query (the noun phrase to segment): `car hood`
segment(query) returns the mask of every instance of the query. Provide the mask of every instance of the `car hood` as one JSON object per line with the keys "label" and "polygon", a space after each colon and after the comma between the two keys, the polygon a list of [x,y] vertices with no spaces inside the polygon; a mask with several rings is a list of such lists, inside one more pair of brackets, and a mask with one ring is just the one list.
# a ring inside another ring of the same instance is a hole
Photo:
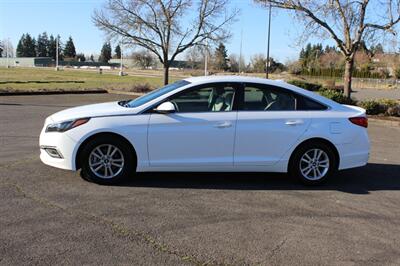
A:
{"label": "car hood", "polygon": [[110,102],[95,104],[86,105],[67,109],[58,112],[50,116],[51,117],[47,118],[53,122],[58,122],[80,118],[91,117],[110,116],[119,115],[134,114],[137,112],[136,108],[129,108],[119,105],[117,101],[113,102]]}

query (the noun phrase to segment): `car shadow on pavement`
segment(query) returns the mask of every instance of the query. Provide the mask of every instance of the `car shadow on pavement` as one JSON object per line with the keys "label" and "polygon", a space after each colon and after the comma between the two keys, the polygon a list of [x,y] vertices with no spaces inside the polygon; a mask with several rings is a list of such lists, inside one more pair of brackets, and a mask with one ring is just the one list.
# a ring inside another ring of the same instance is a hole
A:
{"label": "car shadow on pavement", "polygon": [[322,185],[313,187],[305,186],[294,180],[285,174],[269,173],[201,173],[179,173],[175,172],[171,173],[141,173],[120,185],[120,186],[141,187],[169,188],[198,189],[237,190],[334,190],[356,194],[367,194],[371,191],[388,190],[400,190],[400,165],[371,163],[366,166],[349,170],[340,171],[326,183]]}

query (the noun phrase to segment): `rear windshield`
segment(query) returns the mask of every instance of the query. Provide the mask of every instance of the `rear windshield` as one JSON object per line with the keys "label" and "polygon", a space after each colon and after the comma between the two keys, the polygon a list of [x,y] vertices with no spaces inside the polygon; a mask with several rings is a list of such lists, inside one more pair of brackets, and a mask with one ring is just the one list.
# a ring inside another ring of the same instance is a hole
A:
{"label": "rear windshield", "polygon": [[189,84],[191,83],[185,80],[181,80],[176,82],[154,90],[142,96],[135,99],[131,100],[124,105],[127,107],[132,107],[130,108],[138,107],[151,101],[161,96],[174,90]]}

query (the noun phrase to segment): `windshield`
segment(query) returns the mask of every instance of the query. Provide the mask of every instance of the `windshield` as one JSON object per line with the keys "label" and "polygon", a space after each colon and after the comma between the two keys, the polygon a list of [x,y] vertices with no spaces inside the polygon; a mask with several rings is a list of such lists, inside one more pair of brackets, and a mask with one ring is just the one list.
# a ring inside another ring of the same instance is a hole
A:
{"label": "windshield", "polygon": [[124,105],[131,108],[138,107],[159,97],[176,89],[189,84],[191,83],[185,80],[181,80],[176,82],[157,89],[152,91],[149,93],[135,99],[129,101],[125,104]]}

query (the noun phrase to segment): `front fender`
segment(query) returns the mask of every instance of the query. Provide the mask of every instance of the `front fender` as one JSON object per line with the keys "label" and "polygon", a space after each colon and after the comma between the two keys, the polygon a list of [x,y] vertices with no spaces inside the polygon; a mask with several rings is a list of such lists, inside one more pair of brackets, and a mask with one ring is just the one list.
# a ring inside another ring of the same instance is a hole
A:
{"label": "front fender", "polygon": [[76,169],[75,161],[79,148],[83,142],[92,136],[101,133],[113,133],[121,136],[128,140],[135,149],[137,157],[137,169],[140,171],[141,167],[148,166],[147,138],[148,124],[150,115],[146,114],[144,115],[116,116],[91,118],[88,123],[66,132],[67,135],[77,143],[73,151],[73,167]]}

